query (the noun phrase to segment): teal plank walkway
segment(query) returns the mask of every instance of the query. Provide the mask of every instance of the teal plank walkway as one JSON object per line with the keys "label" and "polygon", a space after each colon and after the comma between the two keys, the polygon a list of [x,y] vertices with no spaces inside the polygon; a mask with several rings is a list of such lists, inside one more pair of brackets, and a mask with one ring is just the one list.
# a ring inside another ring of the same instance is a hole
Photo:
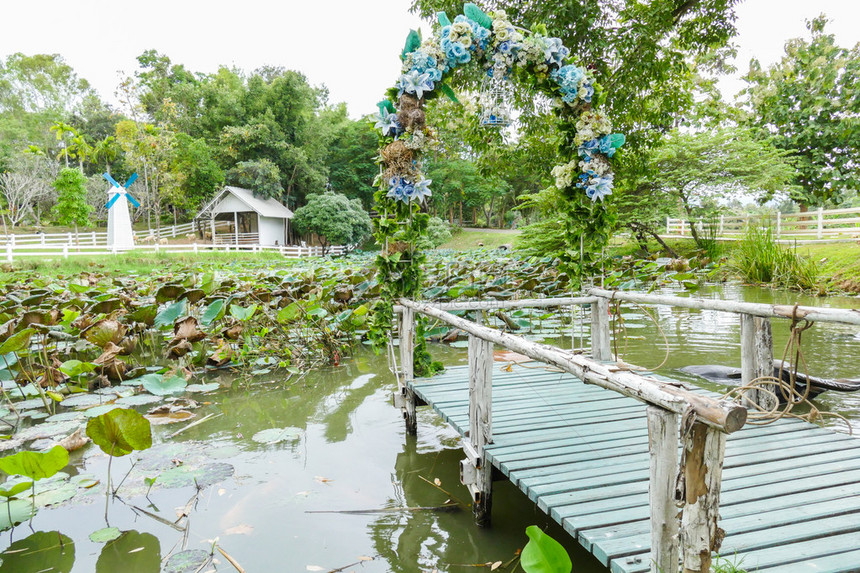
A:
{"label": "teal plank walkway", "polygon": [[[493,375],[493,444],[486,449],[491,463],[614,573],[648,572],[650,543],[648,496],[649,460],[645,404],[613,392],[585,384],[571,375],[548,370],[538,363],[527,363],[505,373],[497,362]],[[721,526],[727,534],[719,553],[749,571],[781,573],[818,572],[860,572],[860,439],[818,427],[799,420],[782,420],[766,426],[748,426],[728,437],[720,502]],[[431,379],[418,379],[411,385],[419,397],[462,434],[468,429],[468,372],[466,367],[454,367]]]}

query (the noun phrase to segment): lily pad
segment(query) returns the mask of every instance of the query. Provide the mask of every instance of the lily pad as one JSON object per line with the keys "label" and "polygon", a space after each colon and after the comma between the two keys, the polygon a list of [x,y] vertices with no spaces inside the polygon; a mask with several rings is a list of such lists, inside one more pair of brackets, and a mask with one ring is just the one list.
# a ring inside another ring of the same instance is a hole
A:
{"label": "lily pad", "polygon": [[149,394],[141,394],[137,395],[122,398],[116,401],[116,404],[124,407],[133,406],[146,405],[160,402],[164,399],[162,397]]}
{"label": "lily pad", "polygon": [[110,399],[103,396],[92,394],[79,394],[79,395],[66,398],[62,403],[63,406],[70,408],[90,407],[103,404]]}
{"label": "lily pad", "polygon": [[194,393],[203,392],[209,392],[220,389],[220,384],[216,382],[211,383],[197,384],[191,384],[185,387],[185,391]]}
{"label": "lily pad", "polygon": [[206,563],[210,561],[211,556],[207,551],[199,550],[186,550],[172,555],[165,565],[162,573],[195,573],[203,568]]}
{"label": "lily pad", "polygon": [[144,389],[152,394],[160,396],[184,392],[187,382],[183,377],[174,375],[172,376],[164,376],[148,374],[139,378],[140,382]]}
{"label": "lily pad", "polygon": [[122,533],[117,527],[108,527],[95,531],[88,536],[90,540],[96,543],[105,543],[121,537]]}
{"label": "lily pad", "polygon": [[256,442],[266,444],[272,444],[284,441],[291,441],[299,439],[302,435],[302,431],[300,428],[290,427],[284,428],[275,428],[259,431],[251,438]]}
{"label": "lily pad", "polygon": [[80,412],[74,411],[72,412],[64,412],[52,415],[53,416],[48,417],[45,421],[49,423],[58,422],[64,422],[78,420],[84,420],[84,415]]}
{"label": "lily pad", "polygon": [[118,538],[107,543],[99,556],[96,566],[96,573],[114,573],[118,571],[139,572],[159,572],[161,563],[160,546],[158,538],[151,534],[134,531],[126,531]]}
{"label": "lily pad", "polygon": [[111,411],[122,407],[118,404],[114,403],[112,404],[106,404],[98,406],[93,407],[88,409],[84,412],[86,418],[94,418]]}
{"label": "lily pad", "polygon": [[145,415],[152,425],[161,425],[181,422],[186,421],[195,417],[194,413],[183,410],[179,410],[163,413],[149,414]]}
{"label": "lily pad", "polygon": [[51,423],[44,423],[24,429],[16,434],[14,438],[25,441],[43,438],[50,438],[61,435],[66,435],[74,431],[80,427],[80,423],[76,420],[71,421]]}
{"label": "lily pad", "polygon": [[157,483],[161,486],[167,488],[177,488],[190,486],[195,484],[200,487],[204,487],[218,483],[232,477],[234,470],[233,466],[227,463],[221,462],[217,462],[196,467],[189,465],[183,465],[166,471],[160,474]]}
{"label": "lily pad", "polygon": [[[4,500],[0,501],[0,531],[4,531],[14,526],[22,523],[30,519],[34,514],[32,504],[29,499],[12,499],[10,500]],[[5,565],[6,554],[0,554],[0,558]],[[5,571],[1,566],[0,571]]]}

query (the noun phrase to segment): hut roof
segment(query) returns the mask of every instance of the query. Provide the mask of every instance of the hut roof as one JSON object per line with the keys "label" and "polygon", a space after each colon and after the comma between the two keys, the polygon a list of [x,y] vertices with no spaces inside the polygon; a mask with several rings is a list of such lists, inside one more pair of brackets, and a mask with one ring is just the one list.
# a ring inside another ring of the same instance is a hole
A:
{"label": "hut roof", "polygon": [[225,186],[199,213],[196,218],[200,218],[226,212],[234,212],[234,209],[219,209],[225,195],[232,195],[254,212],[261,216],[284,219],[289,219],[293,217],[293,212],[281,203],[272,198],[262,199],[255,196],[251,190],[232,186]]}

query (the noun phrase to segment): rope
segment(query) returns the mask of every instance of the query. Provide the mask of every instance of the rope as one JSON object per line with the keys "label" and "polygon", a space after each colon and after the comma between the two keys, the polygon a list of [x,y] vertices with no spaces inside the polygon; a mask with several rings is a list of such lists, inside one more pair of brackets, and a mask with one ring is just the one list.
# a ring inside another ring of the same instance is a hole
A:
{"label": "rope", "polygon": [[[752,425],[767,425],[784,418],[800,419],[812,423],[816,423],[826,417],[841,419],[847,426],[849,435],[853,434],[853,427],[847,418],[838,413],[821,411],[809,398],[811,387],[808,365],[802,350],[802,333],[812,327],[813,323],[798,316],[798,304],[794,304],[790,335],[783,352],[782,359],[777,376],[766,375],[755,378],[748,383],[733,389],[724,395],[722,399],[730,399],[746,404],[750,410],[746,422]],[[807,383],[802,394],[797,387],[797,369],[802,366]],[[766,408],[759,404],[764,394],[770,398],[771,408]],[[801,405],[809,407],[809,413],[799,414],[792,411]],[[789,381],[782,380],[788,363]],[[749,393],[755,393],[758,401],[748,397]],[[785,404],[781,409],[780,398]],[[785,358],[792,358],[789,362]]]}

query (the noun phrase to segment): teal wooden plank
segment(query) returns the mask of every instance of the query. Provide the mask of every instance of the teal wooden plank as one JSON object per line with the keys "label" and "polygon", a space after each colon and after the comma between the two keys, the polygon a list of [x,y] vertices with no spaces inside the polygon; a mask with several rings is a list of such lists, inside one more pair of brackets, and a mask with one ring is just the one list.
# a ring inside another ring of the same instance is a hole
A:
{"label": "teal wooden plank", "polygon": [[757,571],[764,573],[818,573],[822,572],[835,573],[856,573],[860,568],[860,549],[855,548],[851,548],[843,552],[822,557],[812,558],[790,564],[780,563],[773,567],[762,568]]}
{"label": "teal wooden plank", "polygon": [[[781,571],[783,565],[813,560],[828,556],[843,554],[860,546],[860,532],[852,532],[844,534],[825,537],[792,543],[770,548],[743,552],[738,554],[744,568],[754,571],[759,568],[774,567]],[[858,566],[855,562],[855,572]]]}

